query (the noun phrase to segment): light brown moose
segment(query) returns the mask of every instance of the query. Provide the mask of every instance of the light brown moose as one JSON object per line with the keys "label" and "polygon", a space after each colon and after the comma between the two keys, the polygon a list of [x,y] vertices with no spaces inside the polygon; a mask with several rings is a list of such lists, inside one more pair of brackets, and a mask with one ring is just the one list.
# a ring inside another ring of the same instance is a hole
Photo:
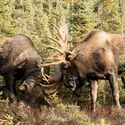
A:
{"label": "light brown moose", "polygon": [[[52,56],[47,59],[55,60],[57,61],[49,64],[43,64],[43,66],[56,64],[61,63],[62,73],[63,71],[64,76],[69,76],[66,78],[71,78],[73,79],[79,76],[79,77],[83,79],[87,77],[89,82],[91,86],[92,107],[92,110],[95,111],[97,95],[98,82],[98,79],[104,79],[109,81],[111,88],[114,101],[118,108],[119,109],[121,108],[119,100],[119,90],[117,78],[118,74],[118,67],[123,64],[121,64],[121,57],[124,56],[125,52],[125,37],[121,35],[116,34],[112,34],[97,30],[94,30],[89,33],[83,40],[76,45],[72,51],[67,51],[67,39],[68,41],[67,33],[67,29],[65,33],[65,29],[67,28],[63,28],[63,26],[66,26],[66,24],[62,24],[64,25],[59,29],[55,26],[59,34],[56,39],[50,38],[60,46],[60,49],[47,45],[49,48],[57,50],[61,54],[57,56]],[[62,30],[63,32],[63,38],[62,35]]]}

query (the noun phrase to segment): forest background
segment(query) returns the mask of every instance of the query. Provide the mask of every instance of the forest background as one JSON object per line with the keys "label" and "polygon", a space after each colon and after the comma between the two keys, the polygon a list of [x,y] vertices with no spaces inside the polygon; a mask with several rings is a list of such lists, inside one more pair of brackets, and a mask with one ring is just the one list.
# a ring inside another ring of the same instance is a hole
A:
{"label": "forest background", "polygon": [[[31,38],[39,52],[43,55],[49,54],[50,51],[46,51],[42,45],[43,43],[50,44],[50,40],[46,36],[52,37],[56,31],[52,24],[60,25],[60,21],[66,19],[68,24],[69,34],[69,48],[73,47],[78,42],[82,40],[86,35],[89,32],[93,29],[99,29],[105,31],[109,33],[113,33],[124,34],[125,32],[125,0],[0,0],[0,36],[12,36],[16,34],[24,34]],[[98,103],[97,101],[98,107],[105,104],[107,105],[111,104],[111,93],[109,89],[109,86],[105,87],[103,83],[100,83],[98,98]],[[15,114],[6,113],[3,115],[7,116],[6,118],[0,119],[4,124],[5,120],[11,122],[15,125],[13,119],[17,119],[17,116],[21,116],[22,120],[16,120],[16,124],[21,122],[25,123],[27,120],[27,112],[24,108],[24,106],[27,110],[27,107],[23,105],[23,111],[22,111],[22,107],[15,117]],[[81,107],[89,108],[88,104],[90,103],[90,94],[88,89],[85,89],[80,96],[78,102]],[[71,125],[78,123],[82,125],[91,123],[91,119],[93,119],[97,122],[94,123],[100,124],[98,120],[101,117],[93,118],[89,118],[86,116],[87,122],[83,124],[84,120],[80,116],[75,114],[77,117],[76,119],[75,116],[71,118],[73,122]],[[68,94],[73,95],[67,90],[63,89],[62,91],[65,93],[61,99],[55,100],[59,107],[66,107],[62,105],[62,100],[65,97],[65,102],[70,102],[72,98],[66,96]],[[125,93],[122,88],[120,91],[120,98],[123,108],[125,103]],[[120,114],[118,122],[121,122],[121,125],[124,123],[125,125],[125,121],[121,120],[125,117]],[[7,103],[7,100],[2,100],[1,106],[3,103]],[[21,112],[25,112],[23,118],[20,114]],[[60,119],[56,118],[62,122],[63,116],[60,116]],[[105,118],[106,113],[101,116]],[[100,111],[98,111],[97,116],[99,116]],[[32,115],[36,118],[33,111]],[[78,106],[74,105],[74,109]],[[45,113],[47,109],[43,109]],[[118,116],[114,115],[115,119]],[[84,113],[79,112],[80,115]],[[109,122],[111,121],[106,117]],[[81,122],[78,122],[80,118]],[[33,123],[32,119],[29,118]],[[106,111],[109,113],[109,110]],[[4,107],[5,109],[8,107]],[[63,115],[65,116],[65,112]],[[8,117],[12,117],[10,118],[10,120]],[[35,120],[35,124],[37,120]],[[75,123],[74,118],[76,121]],[[115,123],[112,124],[115,125]]]}

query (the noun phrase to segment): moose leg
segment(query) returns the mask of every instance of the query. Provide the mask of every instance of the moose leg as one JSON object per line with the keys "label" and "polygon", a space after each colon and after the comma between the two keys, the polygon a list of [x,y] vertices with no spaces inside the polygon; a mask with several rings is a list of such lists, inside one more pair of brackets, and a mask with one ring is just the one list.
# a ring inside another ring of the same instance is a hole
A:
{"label": "moose leg", "polygon": [[8,89],[10,92],[10,96],[12,100],[13,101],[17,101],[16,92],[15,84],[16,80],[15,82],[15,78],[11,73],[7,73],[5,77],[6,84]]}
{"label": "moose leg", "polygon": [[98,85],[98,81],[96,80],[90,80],[90,82],[89,80],[90,84],[91,88],[90,86],[91,92],[91,104],[92,102],[91,106],[91,110],[94,112],[95,112],[96,106],[97,95]]}
{"label": "moose leg", "polygon": [[112,73],[114,74],[110,74],[109,77],[109,82],[111,87],[112,93],[112,94],[114,101],[118,108],[119,110],[121,108],[119,100],[119,90],[117,78],[117,73]]}
{"label": "moose leg", "polygon": [[124,76],[121,76],[121,78],[123,85],[124,90],[125,88],[125,80]]}

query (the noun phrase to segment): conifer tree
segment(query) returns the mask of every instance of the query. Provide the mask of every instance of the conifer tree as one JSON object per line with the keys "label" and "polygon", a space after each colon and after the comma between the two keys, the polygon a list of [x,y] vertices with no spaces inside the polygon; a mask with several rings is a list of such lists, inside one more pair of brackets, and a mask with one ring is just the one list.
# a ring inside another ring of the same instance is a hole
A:
{"label": "conifer tree", "polygon": [[102,1],[101,6],[102,6],[102,10],[101,10],[102,12],[100,17],[101,23],[101,24],[100,28],[104,30],[105,31],[113,33],[120,33],[121,20],[120,20],[119,5],[118,0],[107,0],[105,1],[106,0]]}
{"label": "conifer tree", "polygon": [[120,10],[121,14],[120,12],[121,16],[121,33],[123,34],[125,31],[125,0],[119,0],[120,4],[119,2],[120,8],[121,12]]}
{"label": "conifer tree", "polygon": [[88,1],[84,0],[77,0],[76,2],[74,1],[75,2],[71,4],[70,13],[70,32],[73,38],[74,42],[79,42],[83,37],[84,39],[85,34],[87,34],[90,30],[94,28],[96,20],[95,16],[96,16],[93,11],[94,11],[94,2],[92,1],[86,0]]}
{"label": "conifer tree", "polygon": [[15,20],[15,24],[19,27],[17,27],[17,32],[15,33],[20,33],[30,36],[28,37],[32,37],[32,36],[34,32],[34,18],[35,14],[33,5],[32,0],[16,0],[14,3],[15,8],[13,12],[13,20]]}
{"label": "conifer tree", "polygon": [[46,41],[46,36],[51,36],[51,34],[49,30],[49,26],[48,22],[49,20],[48,16],[44,10],[43,4],[45,4],[43,0],[34,0],[34,3],[35,7],[34,5],[35,11],[35,27],[36,29],[35,30],[36,34],[39,38],[40,39],[43,41]]}
{"label": "conifer tree", "polygon": [[9,1],[7,0],[1,0],[0,3],[0,28],[1,34],[14,34],[14,29],[15,31],[14,27],[15,28],[14,22],[12,17],[14,6],[14,0]]}

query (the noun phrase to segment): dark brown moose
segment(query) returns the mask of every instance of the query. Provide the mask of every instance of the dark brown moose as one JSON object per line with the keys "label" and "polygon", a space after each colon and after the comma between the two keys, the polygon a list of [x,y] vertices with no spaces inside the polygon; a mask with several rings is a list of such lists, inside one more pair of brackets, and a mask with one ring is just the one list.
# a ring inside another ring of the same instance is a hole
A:
{"label": "dark brown moose", "polygon": [[64,30],[63,34],[64,38],[62,37],[61,30],[57,28],[60,38],[58,36],[58,40],[54,39],[51,39],[60,45],[61,49],[58,49],[48,45],[48,47],[56,50],[61,54],[58,56],[54,56],[47,59],[51,59],[56,60],[58,61],[54,64],[61,63],[62,67],[62,72],[65,72],[64,76],[66,76],[73,79],[78,77],[78,76],[82,79],[88,79],[91,86],[92,107],[92,110],[95,111],[95,105],[97,97],[98,79],[104,79],[109,81],[111,88],[114,101],[118,108],[119,109],[121,108],[119,100],[119,90],[117,78],[118,74],[118,68],[120,64],[121,66],[121,57],[124,56],[125,41],[125,37],[121,35],[115,34],[110,34],[102,31],[96,30],[91,31],[75,48],[71,51],[67,51],[67,35]]}
{"label": "dark brown moose", "polygon": [[21,80],[22,85],[20,86],[20,90],[24,91],[27,87],[27,91],[31,91],[34,86],[36,82],[40,82],[41,79],[42,81],[43,76],[41,73],[41,69],[39,66],[42,62],[43,61],[36,49],[32,41],[27,36],[19,34],[12,37],[1,37],[0,40],[0,76],[1,74],[4,78],[6,83],[6,86],[10,92],[10,96],[13,101],[16,101],[17,99],[16,94],[15,83],[16,85],[16,80]]}

